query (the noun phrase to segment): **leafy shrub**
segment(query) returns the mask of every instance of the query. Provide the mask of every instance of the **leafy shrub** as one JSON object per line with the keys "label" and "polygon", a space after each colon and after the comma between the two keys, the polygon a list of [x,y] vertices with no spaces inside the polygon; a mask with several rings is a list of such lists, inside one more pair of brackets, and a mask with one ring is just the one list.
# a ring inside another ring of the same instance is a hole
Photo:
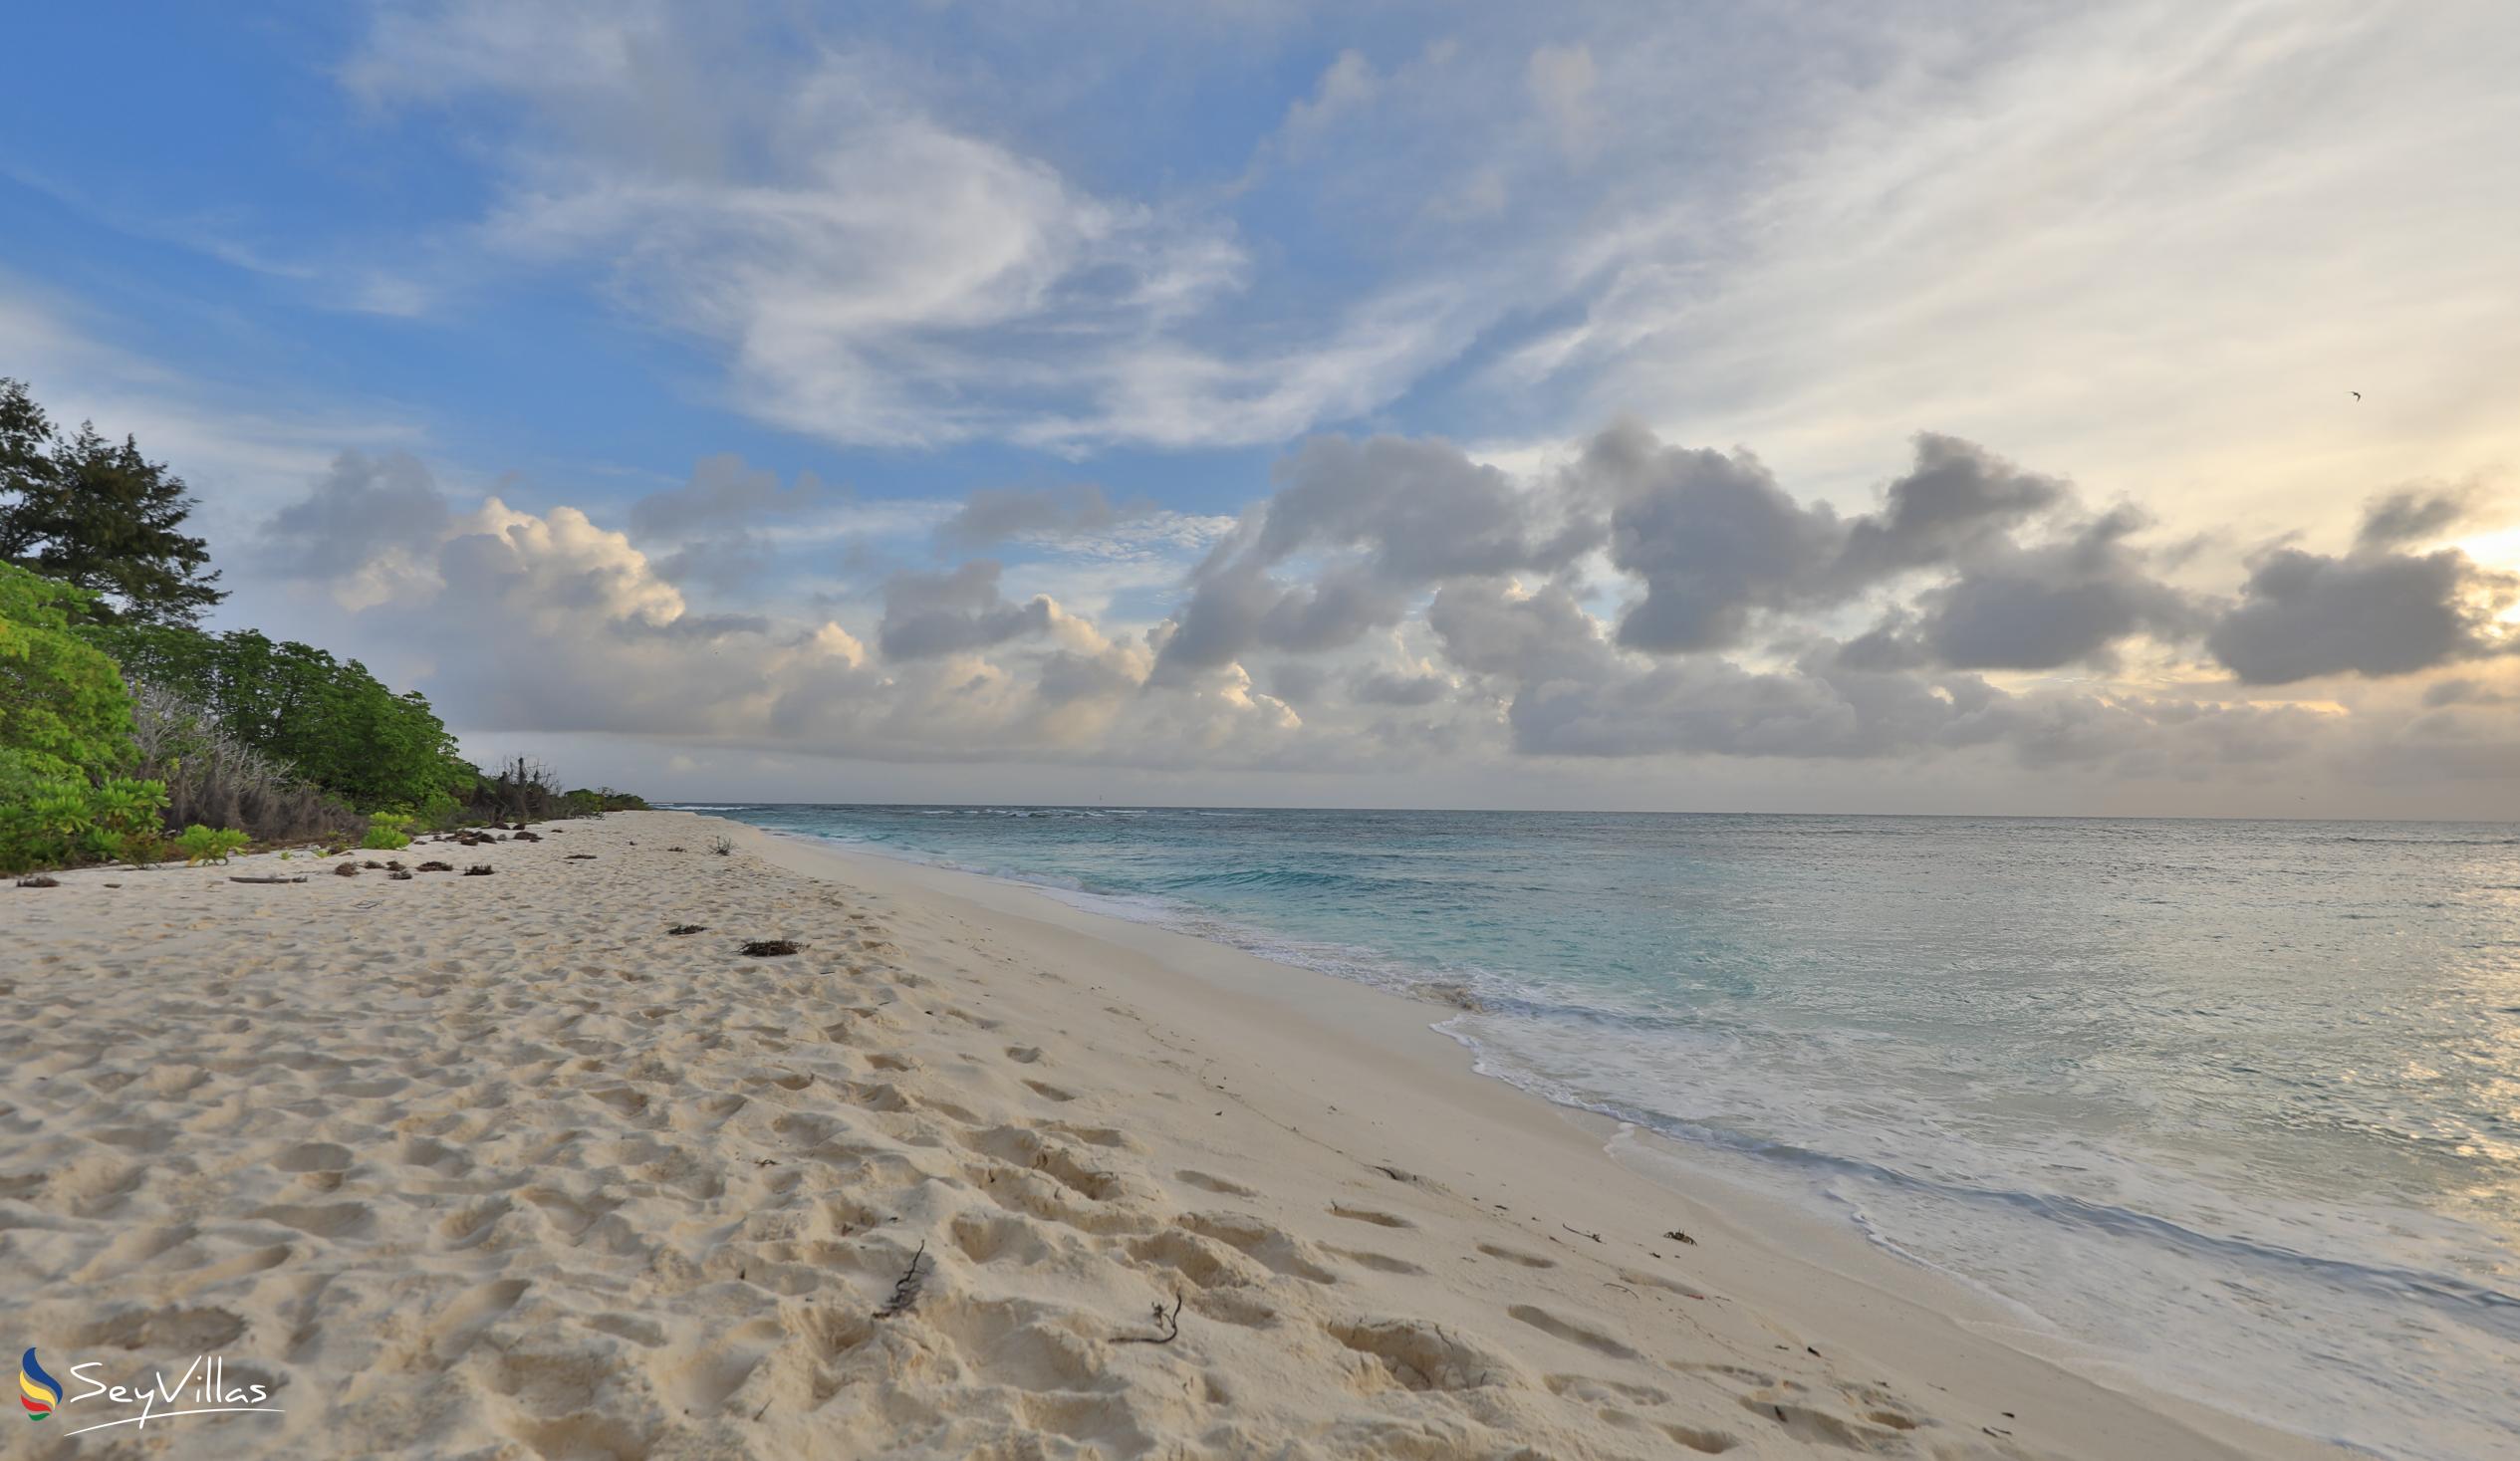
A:
{"label": "leafy shrub", "polygon": [[71,631],[74,616],[84,612],[92,595],[0,562],[0,757],[11,763],[0,776],[49,780],[77,776],[95,781],[127,765],[131,752],[131,714],[128,697],[114,661]]}
{"label": "leafy shrub", "polygon": [[155,782],[111,777],[99,786],[68,777],[21,781],[0,795],[0,871],[10,872],[104,860],[150,860],[159,852],[158,818],[165,791]]}
{"label": "leafy shrub", "polygon": [[365,850],[397,851],[409,847],[412,839],[405,830],[413,819],[408,814],[377,813],[371,815],[369,829],[359,846]]}
{"label": "leafy shrub", "polygon": [[129,697],[112,660],[71,632],[72,623],[93,599],[81,591],[0,562],[0,871],[148,855],[165,792],[161,783],[123,775],[134,758]]}
{"label": "leafy shrub", "polygon": [[186,828],[174,845],[185,856],[188,864],[197,864],[205,861],[226,862],[231,854],[247,846],[252,839],[245,833],[228,829],[215,829],[196,824]]}

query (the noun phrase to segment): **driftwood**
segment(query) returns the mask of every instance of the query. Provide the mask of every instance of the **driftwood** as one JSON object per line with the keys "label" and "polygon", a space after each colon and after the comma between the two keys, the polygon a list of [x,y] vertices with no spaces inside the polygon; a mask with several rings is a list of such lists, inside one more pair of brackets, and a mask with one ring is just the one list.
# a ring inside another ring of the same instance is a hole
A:
{"label": "driftwood", "polygon": [[309,879],[306,875],[231,875],[229,881],[239,883],[263,884],[304,883]]}
{"label": "driftwood", "polygon": [[705,925],[683,923],[669,926],[666,932],[669,936],[685,936],[707,931]]}

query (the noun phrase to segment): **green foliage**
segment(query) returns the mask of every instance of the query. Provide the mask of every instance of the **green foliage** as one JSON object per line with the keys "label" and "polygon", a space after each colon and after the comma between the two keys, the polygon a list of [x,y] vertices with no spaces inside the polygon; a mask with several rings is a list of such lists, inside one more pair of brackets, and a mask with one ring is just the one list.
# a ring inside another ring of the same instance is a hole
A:
{"label": "green foliage", "polygon": [[363,850],[397,851],[408,847],[412,841],[406,830],[413,819],[408,814],[378,813],[371,816],[369,828],[360,845]]}
{"label": "green foliage", "polygon": [[559,798],[555,815],[567,817],[603,816],[606,812],[650,810],[642,798],[607,787],[596,791],[582,788],[568,791]]}
{"label": "green foliage", "polygon": [[197,864],[205,861],[226,862],[231,854],[249,845],[250,837],[242,832],[225,829],[214,829],[198,824],[188,826],[174,844],[176,850],[182,852],[188,864]]}
{"label": "green foliage", "polygon": [[0,564],[0,762],[14,763],[18,777],[94,780],[128,764],[131,748],[131,714],[128,695],[112,659],[71,632],[74,615],[83,613],[92,596],[12,566]]}
{"label": "green foliage", "polygon": [[12,566],[0,565],[0,870],[12,871],[148,854],[165,794],[162,784],[118,776],[133,759],[129,698],[112,660],[71,632],[72,619],[86,609],[90,596]]}
{"label": "green foliage", "polygon": [[134,736],[139,774],[164,781],[168,789],[167,826],[178,827],[195,823],[247,832],[259,842],[297,841],[341,833],[361,823],[357,813],[275,760],[246,746],[174,690],[142,679],[131,681]]}
{"label": "green foliage", "polygon": [[72,776],[46,779],[24,778],[0,788],[0,873],[107,860],[150,860],[162,850],[157,821],[166,795],[160,783],[115,777],[94,786]]}
{"label": "green foliage", "polygon": [[273,640],[253,629],[214,634],[168,626],[112,624],[83,631],[135,677],[166,687],[203,710],[223,733],[363,810],[384,807],[424,807],[447,794],[448,784],[473,772],[456,758],[454,741],[421,695],[392,693],[363,665],[302,643]]}
{"label": "green foliage", "polygon": [[226,596],[214,587],[217,572],[203,572],[208,556],[202,540],[178,531],[194,505],[182,480],[143,456],[130,436],[116,445],[88,424],[67,437],[57,430],[20,381],[0,377],[0,560],[90,591],[80,616],[95,619],[187,624]]}

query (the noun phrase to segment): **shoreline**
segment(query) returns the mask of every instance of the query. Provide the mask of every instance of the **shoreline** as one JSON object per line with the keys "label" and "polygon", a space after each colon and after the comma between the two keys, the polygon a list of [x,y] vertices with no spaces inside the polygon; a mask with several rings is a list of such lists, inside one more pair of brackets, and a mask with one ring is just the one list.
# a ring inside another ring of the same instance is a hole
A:
{"label": "shoreline", "polygon": [[[0,889],[0,925],[31,951],[5,993],[43,1018],[0,1028],[0,1294],[55,1373],[102,1359],[115,1374],[213,1353],[236,1383],[266,1384],[283,1414],[185,1420],[182,1441],[237,1455],[1178,1457],[1642,1457],[1667,1455],[2196,1458],[2336,1456],[2333,1449],[2035,1356],[1991,1338],[1982,1304],[1902,1272],[1864,1241],[1708,1184],[1674,1191],[1612,1159],[1597,1125],[1473,1070],[1420,1003],[1058,902],[1017,885],[799,842],[715,817],[650,811],[546,825],[543,839],[466,848],[495,872],[241,886],[229,878],[328,861],[67,873],[55,889]],[[115,1418],[105,1400],[74,1396],[32,1455],[58,1461],[108,1452],[61,1432]],[[798,942],[791,957],[742,958],[740,940]]]}
{"label": "shoreline", "polygon": [[[1273,1008],[1298,1028],[1374,1030],[1376,1054],[1347,1061],[1342,1077],[1354,1079],[1388,1055],[1438,1098],[1487,1120],[1509,1120],[1544,1143],[1565,1145],[1688,1206],[1695,1224],[1763,1254],[1757,1266],[1733,1278],[1745,1302],[1821,1333],[1851,1331],[1842,1297],[1823,1292],[1830,1282],[1854,1285],[1908,1314],[1865,1318],[1864,1338],[1893,1347],[1910,1341],[1896,1328],[1922,1313],[2028,1363],[2053,1367],[2074,1381],[2153,1410],[2245,1454],[2336,1456],[2342,1449],[2241,1413],[2164,1391],[2113,1359],[2038,1322],[2035,1316],[1965,1278],[1881,1248],[1781,1192],[1758,1190],[1710,1169],[1681,1143],[1629,1121],[1558,1101],[1477,1069],[1478,1046],[1442,1030],[1445,1006],[1169,928],[1080,906],[1049,885],[734,822],[733,826],[794,857],[764,853],[810,874],[964,900],[997,916],[1045,923],[1137,952],[1174,977],[1200,980]],[[1969,1392],[1939,1375],[1928,1382],[1957,1395]]]}

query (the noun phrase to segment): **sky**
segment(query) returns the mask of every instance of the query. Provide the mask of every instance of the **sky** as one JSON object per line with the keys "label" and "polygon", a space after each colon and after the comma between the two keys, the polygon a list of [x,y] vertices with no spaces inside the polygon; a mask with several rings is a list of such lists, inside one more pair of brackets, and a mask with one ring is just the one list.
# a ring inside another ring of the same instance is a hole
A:
{"label": "sky", "polygon": [[457,2],[37,8],[11,24],[25,67],[0,96],[0,364],[60,419],[130,434],[187,480],[230,599],[212,620],[309,640],[427,694],[474,756],[538,755],[568,779],[681,800],[993,801],[2102,815],[2520,818],[2520,8],[2484,0],[1460,4],[947,0],[869,5]]}

